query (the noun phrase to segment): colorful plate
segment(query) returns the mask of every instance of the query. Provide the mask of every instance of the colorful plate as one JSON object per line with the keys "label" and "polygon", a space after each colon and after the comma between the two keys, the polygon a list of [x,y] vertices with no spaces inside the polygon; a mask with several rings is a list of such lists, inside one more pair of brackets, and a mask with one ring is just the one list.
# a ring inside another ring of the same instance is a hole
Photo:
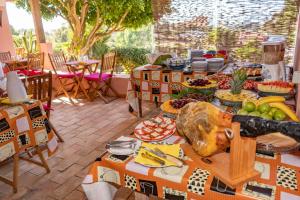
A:
{"label": "colorful plate", "polygon": [[134,131],[135,136],[139,139],[143,141],[150,142],[162,141],[162,140],[166,139],[174,134],[176,130],[176,125],[174,120],[169,118],[163,117],[156,117],[149,120],[146,120],[137,125]]}
{"label": "colorful plate", "polygon": [[217,88],[217,82],[213,80],[209,80],[211,83],[207,85],[203,86],[192,86],[186,81],[181,84],[185,87],[188,88],[190,88],[200,90],[215,89]]}
{"label": "colorful plate", "polygon": [[170,104],[172,100],[167,100],[169,101],[165,101],[160,107],[162,111],[168,113],[176,115],[179,113],[180,109],[176,109],[171,106]]}

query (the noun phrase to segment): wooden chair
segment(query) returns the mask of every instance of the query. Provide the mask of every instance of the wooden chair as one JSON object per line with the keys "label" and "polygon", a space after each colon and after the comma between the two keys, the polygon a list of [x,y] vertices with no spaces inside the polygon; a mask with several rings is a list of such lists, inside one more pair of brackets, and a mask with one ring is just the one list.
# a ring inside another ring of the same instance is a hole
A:
{"label": "wooden chair", "polygon": [[0,62],[8,61],[11,60],[11,54],[8,50],[8,52],[0,52]]}
{"label": "wooden chair", "polygon": [[[100,69],[100,73],[96,72],[85,76],[84,78],[90,83],[90,90],[92,91],[96,91],[100,97],[105,103],[109,103],[113,100],[117,99],[119,95],[116,90],[114,90],[111,86],[111,82],[115,68],[116,60],[116,54],[115,52],[111,52],[102,56],[101,64]],[[107,96],[108,90],[111,90],[116,97],[110,100],[110,101],[105,97],[103,96]]]}
{"label": "wooden chair", "polygon": [[[13,188],[13,192],[16,193],[17,193],[18,189],[18,185],[19,167],[19,160],[21,159],[23,160],[42,167],[45,168],[46,172],[49,173],[50,173],[50,169],[48,165],[40,147],[38,146],[37,146],[33,148],[38,156],[39,156],[40,162],[33,159],[32,160],[32,156],[26,157],[21,155],[21,153],[16,152],[13,156],[9,157],[8,157],[4,160],[0,161],[0,166],[4,165],[5,163],[10,161],[11,157],[13,160],[13,179],[11,180],[7,178],[0,176],[0,181],[12,186]],[[25,150],[24,154],[25,153],[27,153],[29,156],[28,150]]]}
{"label": "wooden chair", "polygon": [[60,142],[64,142],[63,138],[62,138],[52,124],[49,118],[50,118],[50,113],[52,109],[51,107],[52,99],[52,73],[50,70],[49,73],[45,73],[41,75],[31,76],[27,78],[27,87],[26,85],[27,93],[28,95],[32,95],[32,98],[35,99],[39,100],[43,103],[43,107],[46,112],[47,116],[49,120],[49,124],[58,138]]}
{"label": "wooden chair", "polygon": [[0,181],[1,181],[7,184],[12,186],[13,187],[13,191],[15,194],[18,190],[18,181],[19,165],[19,156],[16,152],[12,157],[8,157],[3,161],[1,162],[0,160],[1,165],[5,162],[9,160],[11,158],[13,158],[13,179],[11,180],[7,178],[0,176]]}
{"label": "wooden chair", "polygon": [[28,54],[27,57],[28,63],[27,65],[29,70],[38,70],[42,72],[44,71],[44,54],[43,52],[41,53],[36,53]]}
{"label": "wooden chair", "polygon": [[57,53],[55,54],[48,54],[54,72],[58,80],[58,84],[57,95],[59,95],[61,91],[62,92],[64,93],[66,97],[68,97],[71,103],[74,103],[70,95],[67,90],[67,87],[72,86],[72,90],[76,84],[76,76],[80,76],[82,74],[75,74],[69,70],[69,68],[65,65],[66,61],[66,59],[63,53]]}
{"label": "wooden chair", "polygon": [[23,74],[27,76],[33,76],[42,74],[44,70],[44,53],[32,53],[27,55],[27,65],[24,69],[18,70],[19,75],[20,74]]}

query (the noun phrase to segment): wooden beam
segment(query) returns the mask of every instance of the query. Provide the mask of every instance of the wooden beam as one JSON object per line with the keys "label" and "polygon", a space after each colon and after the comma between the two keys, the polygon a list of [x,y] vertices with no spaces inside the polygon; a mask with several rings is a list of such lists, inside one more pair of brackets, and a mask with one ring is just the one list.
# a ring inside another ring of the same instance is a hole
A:
{"label": "wooden beam", "polygon": [[[300,71],[300,11],[298,14],[296,29],[296,42],[294,56],[294,71]],[[299,118],[300,116],[300,84],[298,84],[296,88],[296,113]]]}
{"label": "wooden beam", "polygon": [[35,30],[36,35],[38,44],[47,42],[46,41],[43,26],[41,14],[40,5],[40,1],[38,0],[29,0],[30,6],[31,6],[31,10],[34,22]]}

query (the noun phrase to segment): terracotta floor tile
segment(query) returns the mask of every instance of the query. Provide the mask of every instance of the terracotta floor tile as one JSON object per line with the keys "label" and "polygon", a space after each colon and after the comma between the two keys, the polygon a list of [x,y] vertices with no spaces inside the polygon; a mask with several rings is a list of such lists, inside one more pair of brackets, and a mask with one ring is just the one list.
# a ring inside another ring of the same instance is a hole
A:
{"label": "terracotta floor tile", "polygon": [[[64,143],[59,143],[59,149],[53,156],[48,159],[48,164],[51,171],[48,175],[44,168],[30,164],[24,161],[20,161],[19,194],[13,194],[10,186],[0,182],[0,200],[14,199],[31,200],[60,200],[62,199],[81,200],[85,199],[81,185],[82,180],[88,172],[90,164],[105,151],[105,144],[110,140],[124,134],[129,134],[131,131],[124,131],[127,127],[131,127],[138,122],[137,118],[128,112],[128,103],[123,99],[118,99],[108,104],[104,104],[102,100],[98,99],[92,102],[82,101],[76,105],[66,104],[55,100],[53,103],[54,112],[52,110],[50,119],[65,141]],[[12,162],[0,167],[0,175],[12,176]],[[145,109],[146,112],[152,109]]]}

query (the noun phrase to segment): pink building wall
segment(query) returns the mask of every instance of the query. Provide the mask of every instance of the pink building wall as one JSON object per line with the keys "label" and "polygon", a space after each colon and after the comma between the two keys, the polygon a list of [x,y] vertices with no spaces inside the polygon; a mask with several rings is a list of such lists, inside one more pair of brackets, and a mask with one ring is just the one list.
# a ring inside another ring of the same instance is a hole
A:
{"label": "pink building wall", "polygon": [[15,54],[15,50],[14,48],[12,34],[11,32],[6,9],[5,4],[4,5],[4,6],[0,4],[0,11],[2,11],[2,26],[0,26],[0,52],[10,51],[12,54],[13,55]]}

